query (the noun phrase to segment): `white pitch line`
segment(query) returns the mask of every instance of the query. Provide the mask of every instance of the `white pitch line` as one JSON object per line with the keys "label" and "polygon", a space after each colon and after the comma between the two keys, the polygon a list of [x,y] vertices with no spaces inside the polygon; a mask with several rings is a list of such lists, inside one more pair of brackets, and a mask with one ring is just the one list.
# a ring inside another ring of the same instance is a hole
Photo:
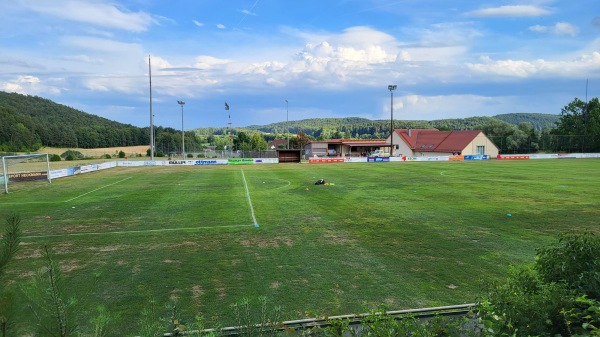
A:
{"label": "white pitch line", "polygon": [[80,195],[73,198],[69,199],[63,202],[69,202],[71,201],[79,198],[97,191],[116,184],[120,183],[124,181],[132,178],[133,177],[128,177],[126,178],[121,180],[104,186],[98,188]]}
{"label": "white pitch line", "polygon": [[255,214],[252,203],[251,202],[250,195],[246,180],[243,169],[241,169],[244,185],[247,197],[250,208],[251,214],[254,224],[255,227],[258,227],[258,224],[256,219]]}
{"label": "white pitch line", "polygon": [[253,225],[230,225],[228,226],[214,226],[200,227],[178,228],[157,229],[126,231],[95,232],[79,233],[50,234],[46,235],[40,235],[22,236],[23,239],[47,238],[54,237],[82,236],[118,234],[134,234],[153,233],[175,231],[188,231],[208,229],[233,228],[244,227],[249,227]]}

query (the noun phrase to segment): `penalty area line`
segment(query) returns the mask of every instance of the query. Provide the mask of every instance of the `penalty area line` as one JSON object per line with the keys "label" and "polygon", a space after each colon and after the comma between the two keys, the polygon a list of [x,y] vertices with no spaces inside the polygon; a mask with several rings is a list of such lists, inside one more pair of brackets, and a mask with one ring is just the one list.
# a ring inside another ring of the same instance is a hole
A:
{"label": "penalty area line", "polygon": [[253,225],[231,225],[227,226],[212,226],[198,227],[178,228],[156,229],[126,231],[93,232],[75,233],[54,234],[22,236],[22,239],[28,239],[45,238],[58,237],[79,236],[110,235],[133,234],[158,233],[163,232],[186,231],[190,231],[210,229],[231,228],[247,227],[251,227]]}
{"label": "penalty area line", "polygon": [[65,203],[68,202],[72,201],[79,198],[97,191],[114,185],[122,182],[132,178],[133,177],[128,177],[126,178],[121,180],[98,188],[93,190],[64,201]]}

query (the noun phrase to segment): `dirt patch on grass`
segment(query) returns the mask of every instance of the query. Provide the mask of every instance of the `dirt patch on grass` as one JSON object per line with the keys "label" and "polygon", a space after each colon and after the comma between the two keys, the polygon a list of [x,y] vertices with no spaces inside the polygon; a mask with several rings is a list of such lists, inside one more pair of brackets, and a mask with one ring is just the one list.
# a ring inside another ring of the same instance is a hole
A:
{"label": "dirt patch on grass", "polygon": [[277,237],[273,238],[263,238],[243,239],[238,242],[244,247],[251,248],[249,247],[268,248],[278,248],[282,246],[293,247],[294,243],[292,239],[287,237]]}
{"label": "dirt patch on grass", "polygon": [[204,295],[204,291],[202,287],[199,285],[193,285],[192,288],[191,293],[192,291],[192,299],[195,305],[199,307],[202,303],[201,301],[201,297]]}
{"label": "dirt patch on grass", "polygon": [[276,289],[280,287],[281,285],[282,284],[278,281],[274,281],[276,282],[272,282],[270,285],[271,290],[272,289]]}
{"label": "dirt patch on grass", "polygon": [[66,273],[77,270],[82,268],[82,267],[79,260],[74,259],[72,260],[67,260],[63,262],[60,264],[60,268],[62,272]]}

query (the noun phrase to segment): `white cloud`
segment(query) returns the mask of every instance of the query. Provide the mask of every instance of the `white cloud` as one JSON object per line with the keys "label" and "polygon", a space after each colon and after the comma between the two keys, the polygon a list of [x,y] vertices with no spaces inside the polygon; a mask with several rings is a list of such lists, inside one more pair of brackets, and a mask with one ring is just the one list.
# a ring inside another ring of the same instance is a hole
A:
{"label": "white cloud", "polygon": [[223,24],[218,24],[215,26],[219,29],[224,29],[227,27]]}
{"label": "white cloud", "polygon": [[257,14],[253,12],[252,12],[249,10],[242,10],[241,12],[246,15],[257,16]]}
{"label": "white cloud", "polygon": [[105,27],[136,32],[146,31],[151,24],[154,23],[154,19],[148,14],[143,12],[128,12],[116,7],[114,4],[97,2],[90,2],[74,0],[59,0],[47,1],[25,0],[22,2],[31,10],[71,21],[80,22]]}
{"label": "white cloud", "polygon": [[520,60],[500,60],[494,61],[487,57],[482,58],[483,63],[471,63],[467,64],[468,68],[475,73],[491,75],[497,75],[501,77],[511,77],[524,78],[536,76],[541,77],[557,76],[571,78],[575,78],[583,76],[587,76],[593,73],[598,73],[600,69],[600,52],[595,51],[590,54],[586,54],[572,60],[554,61],[549,61],[542,59],[532,61]]}
{"label": "white cloud", "polygon": [[[394,96],[394,119],[399,120],[431,120],[451,118],[455,118],[455,116],[480,116],[484,115],[488,116],[513,111],[514,101],[514,97],[492,97],[467,94],[461,95],[439,95],[431,96],[410,94],[412,95],[398,96]],[[380,115],[375,119],[390,119],[390,112],[389,99],[386,99],[382,105],[382,109]]]}
{"label": "white cloud", "polygon": [[495,7],[489,8],[485,8],[465,13],[467,16],[484,17],[531,17],[548,15],[552,13],[549,9],[543,8],[538,6],[528,5],[509,5],[505,6]]}
{"label": "white cloud", "polygon": [[60,89],[50,85],[44,85],[39,77],[28,75],[21,75],[16,78],[3,83],[0,81],[0,87],[3,91],[12,92],[23,94],[33,95],[46,94],[48,93],[53,94],[60,94]]}
{"label": "white cloud", "polygon": [[552,26],[548,26],[536,25],[529,27],[530,30],[535,32],[542,33],[552,33],[556,35],[566,35],[573,36],[577,35],[578,31],[577,27],[571,24],[564,22],[559,22]]}
{"label": "white cloud", "polygon": [[193,22],[196,26],[201,27],[205,26],[203,25],[205,24],[196,20],[193,20]]}

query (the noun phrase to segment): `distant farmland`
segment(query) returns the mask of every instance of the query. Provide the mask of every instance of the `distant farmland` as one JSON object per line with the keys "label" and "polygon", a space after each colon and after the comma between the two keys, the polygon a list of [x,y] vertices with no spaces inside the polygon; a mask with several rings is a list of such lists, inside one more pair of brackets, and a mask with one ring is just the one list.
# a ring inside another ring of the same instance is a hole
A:
{"label": "distant farmland", "polygon": [[[207,167],[157,167],[117,168],[56,180],[51,183],[0,196],[0,216],[5,218],[14,211],[21,216],[24,237],[19,254],[6,271],[12,288],[29,280],[44,264],[40,249],[50,245],[61,268],[70,296],[77,298],[80,326],[86,326],[100,303],[119,316],[113,326],[129,334],[136,334],[141,313],[153,299],[164,317],[169,315],[162,305],[176,300],[182,317],[189,320],[200,314],[211,324],[233,325],[230,306],[243,298],[265,297],[283,309],[283,319],[360,312],[384,305],[393,310],[475,302],[481,292],[479,280],[502,277],[510,266],[532,262],[536,248],[554,241],[560,233],[587,229],[598,231],[600,211],[600,161],[593,159],[562,160],[459,162],[323,164],[292,164]],[[27,313],[18,324],[27,330]],[[329,185],[313,185],[317,179],[324,179]]]}

